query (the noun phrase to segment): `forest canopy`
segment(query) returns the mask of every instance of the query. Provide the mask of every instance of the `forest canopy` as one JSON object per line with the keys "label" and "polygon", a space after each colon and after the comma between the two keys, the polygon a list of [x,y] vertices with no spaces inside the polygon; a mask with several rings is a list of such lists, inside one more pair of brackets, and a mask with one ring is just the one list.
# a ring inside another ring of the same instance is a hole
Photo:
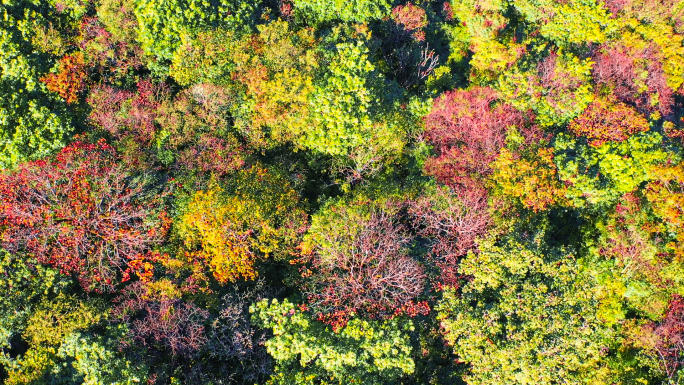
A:
{"label": "forest canopy", "polygon": [[10,385],[425,384],[512,385],[603,384],[681,384],[684,377],[684,0],[0,0],[0,383]]}

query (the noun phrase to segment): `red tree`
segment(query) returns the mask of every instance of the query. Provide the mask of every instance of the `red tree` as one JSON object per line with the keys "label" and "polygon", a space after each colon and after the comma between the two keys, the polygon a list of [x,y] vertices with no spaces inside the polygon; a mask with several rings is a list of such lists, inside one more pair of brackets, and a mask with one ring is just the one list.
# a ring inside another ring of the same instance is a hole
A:
{"label": "red tree", "polygon": [[434,196],[425,196],[409,203],[408,211],[412,219],[417,235],[427,240],[431,249],[431,254],[427,257],[437,268],[440,275],[438,284],[457,287],[461,277],[458,273],[458,260],[470,250],[474,248],[476,239],[484,234],[491,222],[490,216],[488,215],[487,194],[484,189],[472,188],[459,188],[454,190],[448,189],[439,189]]}
{"label": "red tree", "polygon": [[571,122],[568,127],[571,132],[577,136],[587,137],[592,145],[600,145],[606,141],[622,141],[635,134],[641,132],[646,132],[649,128],[648,121],[640,114],[632,108],[622,103],[598,96],[585,110],[582,114]]}
{"label": "red tree", "polygon": [[655,326],[653,330],[658,338],[655,348],[661,360],[665,372],[670,380],[674,377],[678,370],[684,367],[684,301],[681,296],[675,295],[670,304],[669,310],[664,318],[659,325]]}
{"label": "red tree", "polygon": [[[120,90],[108,86],[96,88],[90,93],[88,101],[92,108],[90,122],[110,133],[124,148],[124,161],[132,166],[142,168],[150,168],[161,163],[189,171],[212,172],[218,174],[224,174],[242,167],[249,153],[234,136],[226,131],[230,124],[226,106],[231,102],[230,96],[225,88],[209,84],[198,84],[181,93],[175,98],[171,98],[168,89],[162,85],[155,85],[147,79],[138,83],[136,92]],[[174,163],[168,161],[160,162],[155,156],[160,149],[173,156]],[[159,127],[163,127],[163,146],[159,147],[160,131]]]}
{"label": "red tree", "polygon": [[168,89],[162,85],[156,85],[147,79],[137,83],[137,92],[118,90],[109,86],[100,87],[93,90],[88,97],[88,102],[92,108],[90,118],[93,123],[110,133],[117,139],[127,137],[132,138],[139,145],[147,147],[153,141],[156,131],[154,123],[159,114],[158,109],[163,101],[169,98]]}
{"label": "red tree", "polygon": [[[351,241],[341,238],[355,233],[349,227],[344,234],[327,234],[314,252],[312,267],[313,272],[304,288],[312,308],[318,315],[319,319],[331,324],[336,328],[344,325],[352,315],[361,313],[371,318],[389,317],[408,308],[416,307],[412,301],[422,293],[425,275],[421,266],[409,256],[407,247],[411,239],[401,225],[395,224],[388,214],[376,211],[363,225],[363,230],[352,236]],[[426,304],[419,304],[419,311],[425,311]]]}
{"label": "red tree", "polygon": [[191,355],[197,351],[205,344],[206,340],[204,333],[204,322],[209,317],[209,313],[193,304],[177,298],[170,298],[151,291],[142,282],[137,282],[127,287],[123,294],[114,300],[119,303],[114,309],[113,315],[129,327],[128,339],[121,341],[125,347],[135,343],[146,345],[155,343],[170,348],[172,355]]}
{"label": "red tree", "polygon": [[76,143],[64,149],[52,160],[41,160],[20,165],[15,171],[0,174],[0,246],[11,252],[25,252],[34,255],[40,263],[56,267],[64,273],[75,274],[86,290],[112,291],[124,275],[132,272],[129,264],[140,265],[140,261],[146,258],[152,247],[162,242],[169,224],[157,199],[148,199],[143,178],[134,178],[118,165],[115,150],[102,141],[96,144]]}
{"label": "red tree", "polygon": [[[652,45],[636,53],[623,46],[610,47],[596,52],[594,56],[595,64],[593,68],[593,76],[596,83],[606,85],[612,88],[613,93],[620,101],[633,105],[641,112],[653,112],[657,109],[664,117],[671,114],[674,101],[674,92],[668,87],[665,74],[662,68],[659,47]],[[639,74],[644,71],[648,73],[645,83],[647,90],[643,91],[636,80],[640,78]],[[654,106],[651,102],[657,94],[658,105]]]}
{"label": "red tree", "polygon": [[489,88],[476,87],[470,90],[458,90],[446,93],[435,101],[432,111],[426,118],[426,135],[437,153],[437,157],[430,159],[426,164],[427,171],[443,183],[450,185],[467,185],[480,184],[476,181],[490,173],[489,165],[497,156],[500,150],[504,146],[506,129],[514,125],[521,128],[525,120],[523,114],[504,103],[497,102],[498,96],[495,91]]}

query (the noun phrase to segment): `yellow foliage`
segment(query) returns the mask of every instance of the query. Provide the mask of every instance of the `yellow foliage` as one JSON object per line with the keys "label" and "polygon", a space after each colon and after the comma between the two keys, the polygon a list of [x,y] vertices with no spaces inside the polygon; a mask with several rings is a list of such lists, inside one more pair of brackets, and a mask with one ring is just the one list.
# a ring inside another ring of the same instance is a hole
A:
{"label": "yellow foliage", "polygon": [[651,171],[654,180],[649,183],[646,189],[645,194],[655,214],[659,216],[663,221],[668,230],[676,234],[677,242],[671,242],[668,246],[675,254],[679,259],[684,258],[684,224],[684,165],[681,163],[675,166],[661,167],[653,167]]}
{"label": "yellow foliage", "polygon": [[[684,45],[683,47],[684,36],[675,33],[671,26],[659,24],[640,25],[634,20],[627,24],[629,27],[622,33],[622,40],[631,51],[630,53],[635,56],[642,52],[652,52],[651,48],[655,46],[659,48],[657,51],[653,52],[654,58],[661,62],[663,70],[666,76],[667,85],[674,91],[678,90],[684,82]],[[642,87],[646,88],[645,77],[634,79],[642,83]]]}
{"label": "yellow foliage", "polygon": [[505,45],[493,39],[475,37],[472,42],[472,48],[474,52],[470,63],[473,69],[473,73],[471,78],[483,81],[496,79],[503,72],[519,59],[524,51],[524,46],[513,43],[508,43]]}
{"label": "yellow foliage", "polygon": [[298,206],[299,196],[290,186],[288,180],[280,174],[272,173],[257,164],[250,169],[242,171],[225,189],[215,184],[206,191],[198,191],[189,204],[180,220],[178,231],[187,248],[194,251],[189,252],[190,261],[203,260],[207,262],[216,280],[221,283],[234,282],[239,279],[253,279],[258,275],[253,265],[259,254],[266,258],[274,254],[278,257],[286,250],[297,243],[298,236],[305,231],[306,215]]}
{"label": "yellow foliage", "polygon": [[215,278],[219,283],[234,282],[240,278],[252,279],[256,277],[256,271],[252,268],[255,257],[250,249],[249,232],[239,231],[239,223],[235,223],[235,219],[241,208],[241,203],[234,198],[221,199],[221,189],[216,187],[206,192],[197,192],[181,222],[184,228],[186,246],[191,247],[198,244],[202,249],[195,255],[207,260]]}
{"label": "yellow foliage", "polygon": [[13,367],[8,368],[8,376],[4,383],[8,385],[31,384],[40,379],[47,370],[54,366],[54,361],[56,357],[56,348],[40,346],[36,348],[29,349]]}
{"label": "yellow foliage", "polygon": [[531,209],[536,212],[557,204],[566,204],[565,189],[558,180],[556,167],[553,161],[553,148],[539,148],[533,156],[533,159],[517,159],[512,152],[504,148],[492,165],[493,173],[490,184],[493,189],[495,195],[518,202],[526,209]]}
{"label": "yellow foliage", "polygon": [[9,385],[33,383],[41,378],[45,372],[54,366],[57,350],[66,336],[76,331],[85,329],[101,321],[106,316],[95,303],[81,302],[76,299],[60,294],[57,298],[41,303],[30,318],[22,337],[29,343],[29,348],[24,355],[18,358],[11,367],[7,368],[8,377],[5,383]]}

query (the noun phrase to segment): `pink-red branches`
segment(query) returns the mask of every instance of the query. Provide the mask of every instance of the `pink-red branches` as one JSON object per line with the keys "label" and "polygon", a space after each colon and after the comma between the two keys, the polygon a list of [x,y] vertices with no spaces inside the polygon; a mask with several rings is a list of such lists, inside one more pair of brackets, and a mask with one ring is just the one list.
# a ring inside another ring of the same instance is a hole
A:
{"label": "pink-red branches", "polygon": [[158,203],[153,200],[145,200],[145,185],[144,180],[131,178],[117,163],[114,150],[103,142],[88,144],[78,142],[64,149],[51,161],[43,160],[20,165],[16,171],[0,174],[0,245],[11,252],[24,252],[34,255],[40,263],[51,265],[59,269],[64,273],[76,275],[86,290],[112,291],[128,268],[128,262],[142,259],[153,247],[161,242],[168,227],[163,212],[158,212]]}
{"label": "pink-red branches", "polygon": [[670,304],[670,307],[664,319],[659,325],[655,327],[654,332],[658,337],[658,341],[655,348],[661,360],[663,368],[668,378],[673,378],[676,373],[684,366],[684,301],[681,296],[675,295]]}
{"label": "pink-red branches", "polygon": [[477,179],[490,173],[489,165],[496,157],[504,145],[506,130],[512,126],[521,127],[524,121],[523,114],[504,103],[496,103],[498,98],[496,92],[489,88],[477,87],[467,91],[459,90],[446,93],[436,100],[432,111],[426,118],[426,137],[434,147],[438,157],[430,159],[426,165],[427,171],[443,183],[450,185],[473,185]]}
{"label": "pink-red branches", "polygon": [[454,287],[458,286],[460,278],[458,271],[458,260],[470,250],[474,248],[476,239],[484,234],[491,222],[487,209],[487,194],[483,189],[473,188],[459,188],[454,190],[448,189],[438,189],[434,196],[425,196],[409,203],[408,211],[411,216],[417,234],[428,241],[432,252],[428,257],[440,271],[440,284]]}
{"label": "pink-red branches", "polygon": [[[637,52],[632,52],[627,47],[621,46],[611,47],[595,53],[594,58],[596,63],[593,68],[593,78],[600,85],[607,85],[612,88],[612,92],[620,101],[633,105],[641,112],[653,112],[657,109],[664,117],[671,114],[674,101],[674,92],[668,87],[666,77],[662,65],[658,48],[654,45]],[[640,73],[648,73],[644,84],[639,84]],[[652,100],[658,100],[657,104],[653,105]]]}
{"label": "pink-red branches", "polygon": [[125,347],[135,343],[146,345],[155,343],[170,348],[172,355],[191,355],[197,351],[205,344],[206,340],[204,333],[204,322],[209,317],[209,313],[193,304],[179,299],[153,295],[142,282],[137,282],[126,288],[124,294],[115,300],[120,303],[115,307],[113,315],[129,326],[129,340],[121,341]]}
{"label": "pink-red branches", "polygon": [[[422,267],[408,255],[407,247],[411,240],[402,226],[395,224],[388,214],[376,212],[364,223],[361,231],[356,234],[350,227],[346,234],[326,234],[324,241],[317,246],[313,260],[313,275],[304,290],[314,311],[318,313],[319,318],[337,327],[345,324],[351,315],[362,313],[372,318],[392,316],[398,310],[421,294],[425,277]],[[351,235],[351,242],[341,239],[346,235]]]}

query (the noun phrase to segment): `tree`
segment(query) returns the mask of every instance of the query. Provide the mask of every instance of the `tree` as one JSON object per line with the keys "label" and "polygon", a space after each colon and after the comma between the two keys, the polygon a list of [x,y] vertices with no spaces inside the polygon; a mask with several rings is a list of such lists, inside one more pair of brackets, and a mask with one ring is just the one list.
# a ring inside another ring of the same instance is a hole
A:
{"label": "tree", "polygon": [[459,90],[446,93],[435,101],[432,111],[426,118],[426,136],[435,148],[436,154],[426,165],[427,171],[444,184],[468,186],[478,184],[478,180],[490,174],[489,164],[495,159],[503,146],[507,129],[514,126],[521,129],[525,121],[524,115],[505,103],[493,103],[500,98],[495,91],[489,88],[474,88],[468,91]]}
{"label": "tree", "polygon": [[64,146],[73,130],[64,102],[49,92],[47,86],[38,80],[49,71],[56,53],[62,53],[66,45],[59,34],[45,39],[56,43],[57,47],[43,47],[40,43],[50,24],[67,24],[71,16],[79,16],[77,12],[65,12],[60,16],[51,2],[41,2],[28,0],[1,4],[0,11],[5,15],[3,25],[0,30],[3,36],[0,40],[0,129],[0,166],[4,168],[12,167],[18,163],[43,157],[50,154]]}
{"label": "tree", "polygon": [[240,38],[227,30],[218,30],[200,34],[174,56],[170,74],[182,84],[190,84],[199,80],[227,86],[235,102],[228,104],[236,121],[236,129],[248,139],[251,146],[258,148],[271,148],[293,139],[294,134],[306,130],[310,115],[309,98],[314,89],[313,80],[319,65],[319,54],[315,49],[319,41],[315,38],[311,29],[296,30],[287,22],[275,21],[258,27],[258,33]]}
{"label": "tree", "polygon": [[360,319],[354,319],[337,332],[332,332],[324,324],[315,321],[286,299],[281,302],[275,299],[271,301],[264,299],[250,307],[254,324],[273,330],[273,337],[266,342],[266,347],[276,362],[276,368],[270,382],[274,384],[313,384],[322,381],[351,381],[370,384],[385,383],[413,373],[416,365],[411,357],[412,348],[408,334],[414,328],[410,320],[368,321]]}
{"label": "tree", "polygon": [[[198,84],[171,97],[168,87],[146,79],[138,82],[136,92],[118,89],[111,86],[94,87],[87,99],[93,110],[88,118],[92,124],[110,134],[115,140],[122,154],[123,162],[133,168],[142,170],[154,167],[167,167],[182,174],[194,174],[211,173],[222,176],[241,168],[250,157],[250,153],[230,129],[228,107],[232,97],[225,88],[208,84]],[[213,153],[207,152],[210,147]]]}
{"label": "tree", "polygon": [[667,153],[659,148],[662,141],[662,135],[654,132],[649,132],[634,135],[621,142],[607,142],[598,147],[590,146],[579,139],[575,139],[564,133],[557,135],[554,145],[554,162],[557,166],[559,179],[568,186],[567,195],[574,206],[583,207],[588,204],[596,207],[607,204],[612,205],[624,194],[635,190],[644,182],[650,179],[650,170],[654,167],[665,162],[668,157]]}
{"label": "tree", "polygon": [[4,353],[0,358],[8,373],[7,384],[26,384],[35,383],[51,375],[50,373],[58,363],[58,351],[61,345],[71,333],[88,328],[104,319],[102,304],[98,300],[88,301],[80,301],[77,297],[61,294],[52,299],[43,298],[30,316],[22,333],[23,338],[29,346],[25,353],[13,359]]}
{"label": "tree", "polygon": [[615,32],[617,26],[615,22],[602,4],[589,0],[581,0],[565,3],[552,0],[518,0],[514,2],[515,9],[520,12],[525,20],[530,23],[534,23],[539,29],[540,34],[560,47],[567,47],[573,44],[588,44],[592,43],[599,44],[607,40],[610,35]]}
{"label": "tree", "polygon": [[402,312],[402,308],[408,305],[422,293],[425,275],[421,266],[407,254],[411,238],[406,229],[396,223],[388,213],[372,211],[365,215],[352,207],[337,206],[329,208],[325,214],[314,219],[305,244],[305,252],[310,252],[311,270],[304,271],[309,281],[302,289],[318,319],[333,325],[335,330],[344,326],[351,317],[356,314],[374,318],[386,318]]}
{"label": "tree", "polygon": [[[612,93],[621,101],[634,105],[642,112],[653,112],[657,110],[664,116],[670,115],[672,106],[674,102],[674,92],[667,86],[665,75],[659,62],[654,57],[653,47],[631,48],[616,44],[597,51],[594,55],[595,64],[592,74],[595,82],[599,85],[605,85],[612,89]],[[646,73],[646,78],[636,75]]]}
{"label": "tree", "polygon": [[307,216],[300,206],[300,197],[283,174],[275,170],[269,170],[258,164],[238,173],[224,188],[214,185],[207,192],[200,191],[196,193],[179,219],[177,231],[185,245],[190,260],[206,261],[215,279],[222,284],[240,279],[253,279],[258,275],[254,263],[259,259],[271,256],[281,260],[288,255],[288,249],[294,246],[307,227]]}
{"label": "tree", "polygon": [[496,200],[501,200],[496,206],[500,211],[507,210],[512,205],[537,212],[546,210],[552,207],[569,205],[566,187],[559,182],[557,166],[554,162],[554,148],[545,147],[549,144],[546,139],[529,143],[515,130],[509,130],[507,137],[507,147],[502,149],[496,160],[490,166],[494,172],[487,184],[491,195]]}
{"label": "tree", "polygon": [[37,306],[44,297],[53,297],[69,290],[70,280],[62,275],[55,269],[38,264],[36,260],[15,254],[11,254],[4,250],[0,250],[0,289],[4,295],[0,299],[0,355],[7,357],[7,350],[12,349],[12,341],[17,339],[23,333],[30,318],[35,311]]}
{"label": "tree", "polygon": [[[117,328],[109,328],[104,336],[77,332],[73,332],[65,337],[57,353],[59,359],[71,361],[71,366],[82,378],[83,384],[92,385],[106,384],[117,385],[132,385],[139,384],[147,378],[147,369],[144,364],[132,362],[126,358],[119,349],[117,337],[122,338],[126,331],[122,326]],[[57,372],[64,372],[68,370],[63,367]],[[55,378],[60,373],[56,373]]]}
{"label": "tree", "polygon": [[591,83],[591,71],[594,63],[588,58],[581,59],[574,54],[566,50],[559,49],[551,52],[547,56],[534,60],[519,60],[515,65],[511,65],[497,80],[495,87],[509,103],[517,109],[523,111],[532,110],[536,115],[536,123],[542,127],[561,126],[573,119],[583,111],[594,99],[593,85]]}
{"label": "tree", "polygon": [[[205,373],[205,378],[213,378],[237,384],[246,383],[263,383],[272,374],[274,362],[266,350],[265,344],[270,336],[268,331],[258,327],[252,321],[252,317],[249,309],[252,304],[273,296],[273,288],[267,285],[263,278],[257,280],[254,286],[246,289],[237,286],[230,292],[221,298],[218,314],[214,317],[207,332],[207,342],[204,349],[207,355],[221,363],[217,366],[225,368],[225,372]],[[232,371],[229,376],[226,371]]]}
{"label": "tree", "polygon": [[453,289],[446,290],[438,309],[447,340],[459,358],[471,364],[466,380],[470,384],[554,384],[559,382],[612,381],[605,358],[611,347],[609,343],[614,337],[614,332],[596,317],[595,310],[598,301],[592,289],[592,278],[581,273],[581,267],[572,255],[562,250],[546,250],[528,246],[513,240],[496,243],[491,238],[480,244],[479,254],[471,253],[461,262],[461,272],[473,276],[460,293]]}
{"label": "tree", "polygon": [[635,134],[649,130],[649,126],[647,120],[640,114],[631,108],[624,104],[599,97],[597,97],[580,116],[569,123],[568,130],[579,137],[585,137],[591,141],[590,145],[597,147],[607,141],[613,141],[620,142]]}
{"label": "tree", "polygon": [[203,30],[221,27],[228,28],[241,33],[249,32],[252,26],[251,20],[258,10],[259,2],[245,1],[217,2],[219,3],[196,0],[147,0],[137,2],[134,12],[138,22],[138,40],[146,54],[156,58],[156,62],[152,62],[147,65],[163,74],[167,69],[168,61],[172,59],[175,52],[181,47],[183,42],[187,41]]}
{"label": "tree", "polygon": [[364,23],[373,19],[380,19],[390,13],[391,2],[384,0],[377,1],[367,0],[342,1],[338,0],[332,1],[318,0],[292,0],[295,15],[305,20],[310,20],[315,23],[335,21],[352,22]]}
{"label": "tree", "polygon": [[680,296],[674,296],[669,305],[669,308],[663,320],[657,325],[649,325],[652,330],[648,330],[655,335],[657,339],[653,348],[657,353],[660,360],[661,368],[665,373],[669,381],[674,383],[680,379],[682,375],[682,358],[684,355],[684,305]]}
{"label": "tree", "polygon": [[24,252],[36,258],[40,263],[52,266],[64,273],[76,276],[87,291],[112,292],[125,276],[134,272],[130,263],[145,259],[147,253],[162,242],[169,225],[159,199],[155,197],[145,176],[129,175],[125,169],[116,163],[117,157],[113,148],[101,141],[96,144],[78,142],[64,149],[52,159],[31,162],[20,165],[16,171],[0,174],[0,217],[3,231],[0,240],[3,247],[11,253]]}
{"label": "tree", "polygon": [[46,84],[48,90],[59,94],[59,96],[65,100],[67,104],[71,104],[77,102],[79,98],[79,94],[83,91],[86,85],[87,77],[83,55],[79,52],[72,55],[65,55],[59,62],[59,69],[57,73],[51,73],[39,79]]}
{"label": "tree", "polygon": [[117,305],[113,310],[114,319],[123,323],[128,331],[121,341],[125,347],[129,347],[139,344],[155,346],[162,351],[169,349],[172,355],[187,356],[192,356],[197,353],[206,342],[205,329],[204,323],[209,315],[207,311],[198,307],[193,303],[157,290],[153,285],[147,285],[142,282],[137,282],[128,286],[116,300]]}
{"label": "tree", "polygon": [[487,199],[487,192],[481,188],[459,188],[437,187],[416,199],[408,202],[408,212],[416,235],[426,241],[429,249],[425,259],[431,262],[428,270],[435,270],[438,277],[437,286],[458,286],[462,277],[458,270],[459,259],[476,247],[476,240],[485,234],[492,223],[488,210]]}

